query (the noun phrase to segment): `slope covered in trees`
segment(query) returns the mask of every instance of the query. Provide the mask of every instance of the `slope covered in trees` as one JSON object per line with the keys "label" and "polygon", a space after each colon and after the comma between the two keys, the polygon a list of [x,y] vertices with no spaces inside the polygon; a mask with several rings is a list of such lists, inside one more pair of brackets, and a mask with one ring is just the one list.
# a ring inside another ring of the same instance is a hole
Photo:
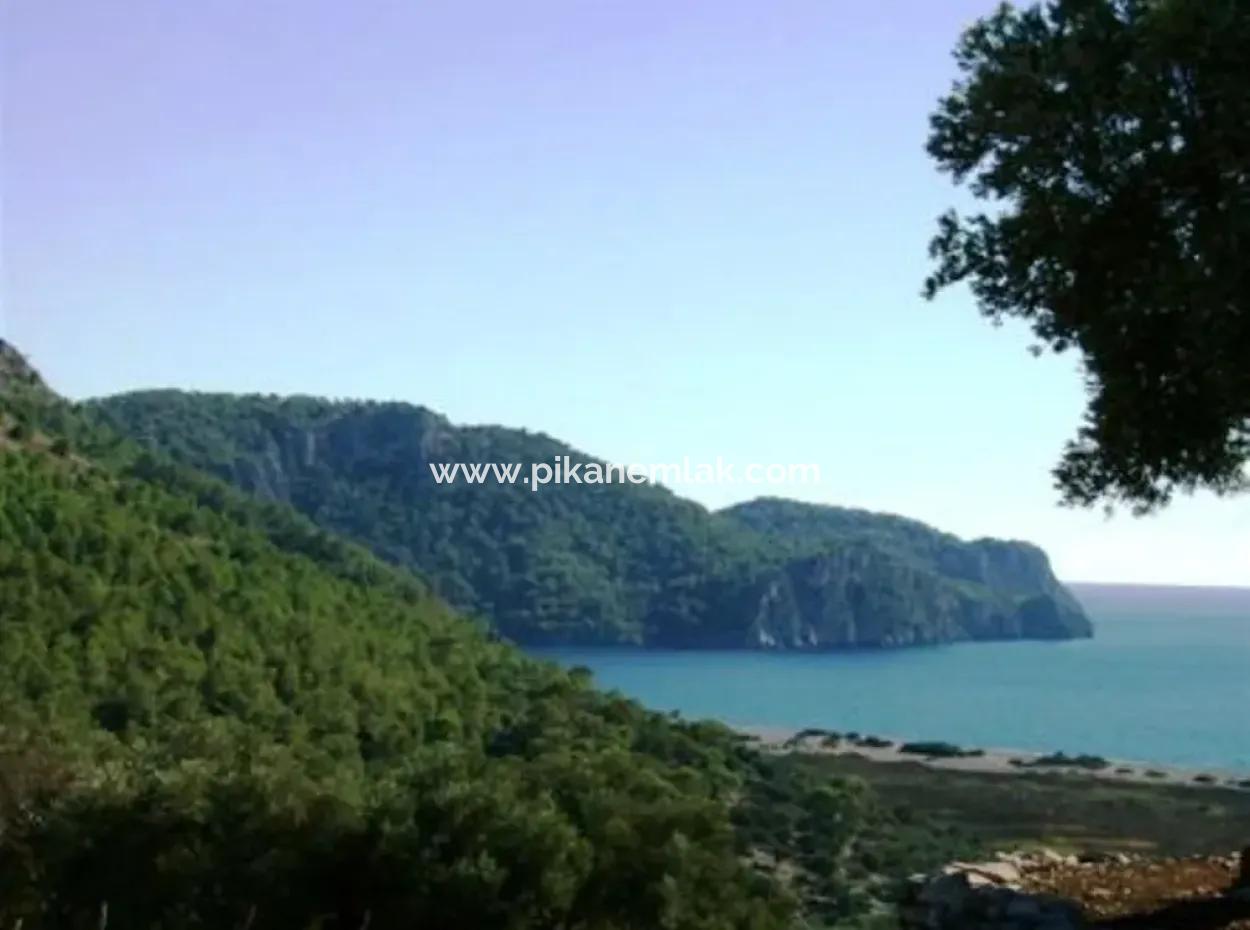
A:
{"label": "slope covered in trees", "polygon": [[815,781],[753,752],[721,726],[674,721],[592,688],[585,675],[531,661],[453,613],[413,577],[328,534],[283,505],[262,503],[126,442],[50,394],[9,348],[0,346],[0,926],[79,927],[375,926],[768,928],[787,926],[799,907],[809,921],[848,913],[860,905],[847,880],[887,833],[869,798],[852,784]]}
{"label": "slope covered in trees", "polygon": [[927,643],[976,638],[1057,638],[1089,635],[1089,624],[1080,608],[1055,580],[1041,551],[1023,544],[989,541],[966,543],[902,518],[766,501],[714,514],[653,484],[551,484],[532,491],[525,482],[438,483],[431,474],[431,463],[525,463],[550,463],[565,455],[577,463],[595,460],[545,435],[496,427],[458,427],[427,409],[396,403],[338,403],[313,398],[212,395],[159,391],[116,396],[90,404],[93,417],[184,463],[211,472],[264,499],[290,503],[321,526],[362,543],[393,563],[415,570],[453,604],[486,619],[507,637],[525,643],[640,643],[649,645],[790,648]]}

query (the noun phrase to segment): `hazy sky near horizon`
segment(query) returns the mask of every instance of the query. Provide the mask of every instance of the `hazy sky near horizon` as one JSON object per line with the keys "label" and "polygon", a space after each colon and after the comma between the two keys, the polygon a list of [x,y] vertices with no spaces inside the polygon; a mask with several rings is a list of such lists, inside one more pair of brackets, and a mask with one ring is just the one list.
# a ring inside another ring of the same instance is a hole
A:
{"label": "hazy sky near horizon", "polygon": [[959,534],[1028,538],[1047,548],[1061,577],[1071,580],[1250,585],[1250,499],[1189,498],[1148,520],[1058,508],[1048,471],[1078,423],[1084,395],[1075,358],[1031,358],[1023,328],[987,326],[964,293],[927,304],[919,296],[935,216],[961,198],[923,153],[927,114],[954,76],[949,52],[960,31],[993,0],[890,0],[862,5],[810,0],[448,2],[305,0],[13,0],[3,5],[2,278],[0,332],[26,352],[59,391],[78,397],[156,386],[400,399],[425,404],[460,422],[492,422],[544,431],[613,462],[815,462],[821,483],[791,487],[703,486],[678,489],[714,507],[765,492],[907,514]]}

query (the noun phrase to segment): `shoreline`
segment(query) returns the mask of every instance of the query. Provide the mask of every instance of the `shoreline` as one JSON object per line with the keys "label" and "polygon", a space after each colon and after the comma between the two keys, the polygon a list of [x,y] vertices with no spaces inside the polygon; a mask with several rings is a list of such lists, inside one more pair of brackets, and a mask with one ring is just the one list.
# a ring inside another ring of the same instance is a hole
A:
{"label": "shoreline", "polygon": [[[1048,775],[1077,776],[1130,784],[1250,791],[1250,772],[1215,768],[1200,769],[1168,764],[1097,757],[1105,765],[1055,764],[1037,764],[1039,760],[1055,758],[1055,754],[1002,748],[960,747],[970,754],[956,756],[901,752],[900,747],[906,744],[935,743],[927,740],[900,740],[860,735],[858,740],[849,739],[849,734],[815,728],[792,728],[773,726],[733,726],[734,730],[746,736],[763,751],[778,753],[794,752],[812,755],[853,756],[879,764],[912,764],[936,770],[1006,775]],[[835,746],[825,742],[828,734],[840,736]],[[875,741],[866,745],[865,738]]]}

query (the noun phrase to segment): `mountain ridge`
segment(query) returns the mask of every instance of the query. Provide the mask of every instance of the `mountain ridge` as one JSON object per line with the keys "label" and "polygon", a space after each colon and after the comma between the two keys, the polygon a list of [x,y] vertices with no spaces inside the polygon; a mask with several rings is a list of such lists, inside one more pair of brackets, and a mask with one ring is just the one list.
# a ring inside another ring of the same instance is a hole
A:
{"label": "mountain ridge", "polygon": [[165,390],[128,393],[91,401],[84,406],[100,421],[186,464],[213,473],[254,495],[290,504],[322,526],[360,542],[390,561],[416,572],[456,606],[489,619],[502,634],[521,643],[743,648],[885,647],[976,639],[1055,638],[1091,635],[1091,626],[1080,606],[1054,577],[1043,552],[1030,544],[997,540],[964,541],[908,518],[765,498],[713,512],[658,485],[548,485],[535,492],[514,484],[437,484],[429,474],[430,462],[548,462],[561,455],[583,464],[601,461],[544,433],[493,426],[459,426],[427,407],[384,401],[334,401],[308,396],[206,394]]}

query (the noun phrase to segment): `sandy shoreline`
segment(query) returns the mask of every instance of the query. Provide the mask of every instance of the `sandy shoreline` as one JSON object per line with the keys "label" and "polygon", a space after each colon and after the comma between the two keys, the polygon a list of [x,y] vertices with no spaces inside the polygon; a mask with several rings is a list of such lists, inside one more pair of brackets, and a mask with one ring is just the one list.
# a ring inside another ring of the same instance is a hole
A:
{"label": "sandy shoreline", "polygon": [[1009,774],[1054,774],[1075,775],[1119,782],[1201,788],[1250,789],[1250,773],[1216,769],[1194,769],[1164,764],[1107,758],[1108,766],[1101,768],[1061,765],[1030,765],[1049,754],[1031,751],[987,748],[967,746],[963,748],[980,750],[978,755],[954,757],[929,756],[900,752],[900,746],[907,741],[889,740],[889,746],[867,745],[842,738],[834,745],[827,745],[821,735],[811,735],[797,742],[801,729],[770,726],[735,726],[736,730],[752,738],[765,750],[775,752],[799,752],[840,756],[856,756],[877,763],[912,763],[939,770]]}

